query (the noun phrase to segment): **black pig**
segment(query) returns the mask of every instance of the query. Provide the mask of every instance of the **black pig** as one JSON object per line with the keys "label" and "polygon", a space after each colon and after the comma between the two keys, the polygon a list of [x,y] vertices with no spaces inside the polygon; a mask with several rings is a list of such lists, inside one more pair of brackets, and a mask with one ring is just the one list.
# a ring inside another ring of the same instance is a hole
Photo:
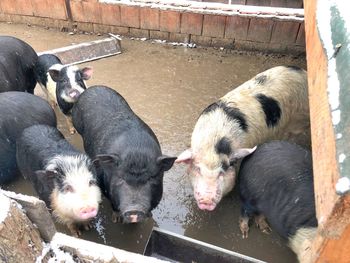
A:
{"label": "black pig", "polygon": [[9,36],[0,36],[0,92],[13,91],[22,91],[27,92],[33,94],[37,82],[35,78],[34,72],[34,68],[38,58],[37,54],[31,46],[25,42],[17,38]]}
{"label": "black pig", "polygon": [[126,223],[134,223],[143,221],[158,204],[161,199],[163,191],[163,173],[171,168],[176,158],[163,155],[158,141],[155,135],[148,125],[141,120],[131,109],[125,99],[113,89],[103,86],[92,86],[84,92],[73,107],[72,113],[73,125],[83,138],[85,150],[91,158],[95,158],[94,162],[100,171],[100,184],[106,195],[111,201],[114,211],[112,220],[116,222],[119,216]]}
{"label": "black pig", "polygon": [[243,203],[241,212],[240,227],[244,237],[247,237],[249,228],[249,217],[256,216],[257,220],[257,224],[265,230],[269,227],[264,219],[266,218],[271,228],[284,238],[289,240],[289,244],[292,249],[298,256],[299,262],[302,258],[306,263],[309,256],[311,242],[316,232],[317,222],[315,210],[315,206],[313,182],[312,161],[310,152],[295,144],[284,141],[274,141],[264,144],[258,147],[253,154],[245,158],[242,162],[239,173],[239,182],[240,196]]}
{"label": "black pig", "polygon": [[45,100],[37,96],[27,93],[15,91],[0,93],[0,171],[0,185],[8,182],[15,177],[15,173],[17,172],[16,157],[16,139],[20,136],[24,129],[32,125],[39,124],[44,124],[56,127],[56,116],[53,110]]}

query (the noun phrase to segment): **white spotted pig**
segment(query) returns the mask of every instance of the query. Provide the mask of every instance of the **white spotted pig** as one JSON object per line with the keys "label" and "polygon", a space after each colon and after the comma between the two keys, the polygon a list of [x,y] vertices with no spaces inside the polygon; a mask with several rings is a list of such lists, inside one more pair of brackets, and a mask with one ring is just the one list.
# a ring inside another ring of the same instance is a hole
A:
{"label": "white spotted pig", "polygon": [[52,54],[44,54],[39,56],[38,61],[35,67],[35,74],[38,82],[47,96],[48,100],[50,100],[51,105],[56,105],[56,102],[60,109],[66,117],[69,130],[71,134],[75,133],[75,129],[73,127],[71,119],[71,109],[78,98],[86,89],[85,79],[86,80],[90,79],[93,73],[92,67],[85,67],[80,69],[76,66],[67,66],[63,65],[58,57]]}
{"label": "white spotted pig", "polygon": [[45,201],[48,207],[52,209],[52,213],[58,222],[66,224],[73,235],[77,236],[81,233],[79,227],[81,225],[86,229],[90,228],[90,221],[97,215],[99,204],[101,201],[101,193],[97,183],[96,172],[90,158],[85,154],[80,152],[73,147],[56,128],[45,125],[34,125],[25,129],[20,137],[17,141],[17,149],[16,156],[19,169],[24,177],[29,178],[40,198]]}
{"label": "white spotted pig", "polygon": [[252,152],[254,146],[275,139],[283,139],[288,140],[296,137],[305,138],[308,145],[310,139],[309,130],[309,114],[307,80],[306,71],[295,66],[278,66],[261,73],[228,93],[216,102],[207,107],[199,117],[193,131],[191,141],[191,148],[186,150],[179,155],[176,162],[189,164],[188,171],[194,191],[194,196],[200,209],[212,211],[223,197],[233,189],[240,159]]}

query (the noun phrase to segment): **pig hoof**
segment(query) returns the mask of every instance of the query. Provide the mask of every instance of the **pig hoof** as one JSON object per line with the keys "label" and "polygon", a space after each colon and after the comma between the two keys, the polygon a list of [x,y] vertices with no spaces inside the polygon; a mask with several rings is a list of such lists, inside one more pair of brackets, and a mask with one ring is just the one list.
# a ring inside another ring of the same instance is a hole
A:
{"label": "pig hoof", "polygon": [[243,239],[248,238],[249,226],[249,219],[245,218],[240,218],[239,222],[239,226],[242,234],[242,237]]}
{"label": "pig hoof", "polygon": [[265,217],[261,215],[260,215],[256,217],[255,216],[255,221],[257,226],[262,232],[266,234],[270,234],[271,233],[271,229],[268,224]]}
{"label": "pig hoof", "polygon": [[76,129],[72,127],[72,128],[69,129],[70,134],[72,135],[76,133]]}
{"label": "pig hoof", "polygon": [[120,215],[119,214],[119,213],[113,211],[112,216],[112,222],[115,223],[121,223],[122,221],[122,219]]}
{"label": "pig hoof", "polygon": [[72,236],[77,237],[79,237],[81,235],[81,231],[79,229],[76,225],[68,225],[68,229],[69,229],[72,235]]}
{"label": "pig hoof", "polygon": [[86,222],[88,223],[84,223],[84,229],[87,231],[92,229],[93,227],[93,226],[92,222]]}

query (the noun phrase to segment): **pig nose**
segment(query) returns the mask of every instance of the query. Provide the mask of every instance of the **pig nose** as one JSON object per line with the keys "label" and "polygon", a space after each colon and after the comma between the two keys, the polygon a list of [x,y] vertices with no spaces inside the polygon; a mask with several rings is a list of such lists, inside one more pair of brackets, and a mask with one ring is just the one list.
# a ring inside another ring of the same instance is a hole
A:
{"label": "pig nose", "polygon": [[138,211],[128,211],[123,214],[123,222],[126,223],[136,223],[141,222],[146,218],[146,214],[144,212]]}
{"label": "pig nose", "polygon": [[85,207],[80,209],[80,218],[83,219],[89,219],[95,217],[97,214],[97,209],[94,207]]}

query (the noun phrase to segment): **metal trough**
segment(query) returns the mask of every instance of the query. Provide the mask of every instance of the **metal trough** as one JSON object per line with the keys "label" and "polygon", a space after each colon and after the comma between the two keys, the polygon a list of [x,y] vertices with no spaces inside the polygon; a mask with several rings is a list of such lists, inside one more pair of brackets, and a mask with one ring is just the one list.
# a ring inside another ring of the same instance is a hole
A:
{"label": "metal trough", "polygon": [[172,262],[195,263],[232,263],[236,262],[245,263],[264,263],[262,261],[234,252],[197,240],[154,227],[146,246],[144,253],[144,255]]}

